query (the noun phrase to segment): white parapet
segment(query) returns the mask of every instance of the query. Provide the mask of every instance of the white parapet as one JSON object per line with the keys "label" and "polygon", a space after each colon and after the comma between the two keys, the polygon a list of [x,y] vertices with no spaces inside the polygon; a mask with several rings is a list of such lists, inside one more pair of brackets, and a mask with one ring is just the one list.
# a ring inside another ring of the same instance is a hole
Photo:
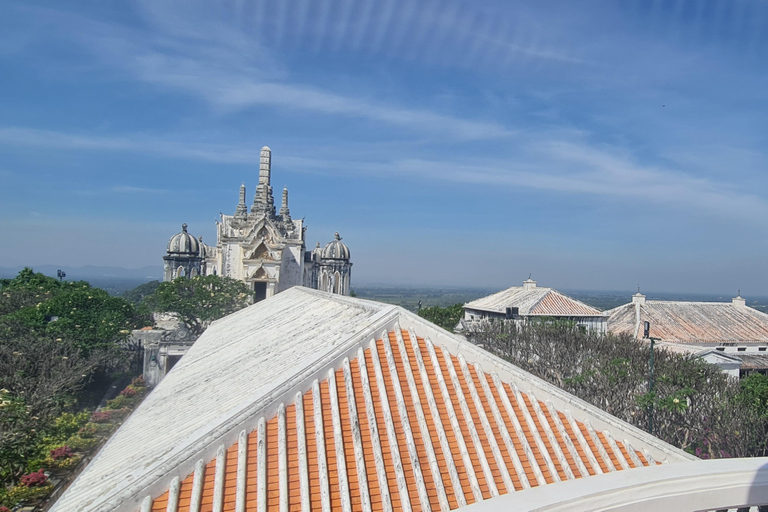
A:
{"label": "white parapet", "polygon": [[546,511],[550,512],[581,511],[617,511],[625,512],[666,511],[706,511],[768,504],[768,457],[762,458],[750,458],[705,460],[661,465],[629,471],[619,471],[593,478],[565,481],[506,495],[468,506],[467,512]]}

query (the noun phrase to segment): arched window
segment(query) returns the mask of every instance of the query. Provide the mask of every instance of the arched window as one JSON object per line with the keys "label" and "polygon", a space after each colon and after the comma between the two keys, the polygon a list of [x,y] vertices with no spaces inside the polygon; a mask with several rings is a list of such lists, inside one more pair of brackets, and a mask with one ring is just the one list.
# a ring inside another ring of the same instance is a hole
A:
{"label": "arched window", "polygon": [[339,294],[342,293],[342,281],[340,273],[337,270],[334,275],[334,282],[333,293]]}

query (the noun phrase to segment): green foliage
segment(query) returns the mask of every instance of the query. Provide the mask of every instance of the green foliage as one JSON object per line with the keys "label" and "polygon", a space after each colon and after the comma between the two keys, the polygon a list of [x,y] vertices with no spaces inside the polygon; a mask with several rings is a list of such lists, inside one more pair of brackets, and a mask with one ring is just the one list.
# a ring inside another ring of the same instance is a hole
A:
{"label": "green foliage", "polygon": [[740,381],[741,391],[739,398],[753,410],[762,417],[768,417],[768,376],[756,373],[753,373]]}
{"label": "green foliage", "polygon": [[464,314],[462,304],[458,303],[447,307],[442,307],[436,306],[424,308],[418,312],[419,316],[439,326],[448,331],[452,332]]}
{"label": "green foliage", "polygon": [[85,437],[81,435],[75,435],[68,439],[67,445],[74,450],[85,451],[90,449],[97,444],[98,444],[99,440],[97,437]]}
{"label": "green foliage", "polygon": [[85,354],[100,347],[114,346],[118,342],[127,338],[132,328],[143,326],[142,318],[131,303],[123,299],[111,296],[103,290],[91,287],[87,282],[61,282],[25,267],[16,278],[0,280],[0,335],[12,336],[20,332],[33,332],[39,335],[48,335],[61,338],[72,344]]}
{"label": "green foliage", "polygon": [[126,358],[116,344],[127,337],[130,328],[138,325],[133,305],[122,299],[111,297],[105,292],[84,282],[62,282],[25,268],[15,278],[0,280],[0,389],[0,449],[0,484],[15,483],[25,471],[34,466],[45,467],[51,449],[61,446],[87,422],[89,414],[69,414],[76,409],[78,395],[96,372],[108,372],[120,368]]}
{"label": "green foliage", "polygon": [[147,303],[153,311],[175,313],[194,335],[200,334],[212,321],[232,313],[247,306],[250,302],[252,294],[247,285],[240,281],[225,277],[211,275],[188,278],[179,278],[173,281],[161,283],[152,295],[146,298]]}
{"label": "green foliage", "polygon": [[53,489],[53,484],[48,484],[31,487],[23,485],[18,485],[9,490],[6,491],[5,496],[0,495],[0,504],[12,508],[18,504],[23,502],[27,502],[47,496]]}
{"label": "green foliage", "polygon": [[119,395],[113,399],[108,400],[105,408],[108,410],[119,410],[129,406],[133,404],[136,400],[123,395]]}
{"label": "green foliage", "polygon": [[126,291],[121,294],[121,297],[135,305],[139,304],[147,297],[153,294],[160,285],[160,281],[153,280]]}

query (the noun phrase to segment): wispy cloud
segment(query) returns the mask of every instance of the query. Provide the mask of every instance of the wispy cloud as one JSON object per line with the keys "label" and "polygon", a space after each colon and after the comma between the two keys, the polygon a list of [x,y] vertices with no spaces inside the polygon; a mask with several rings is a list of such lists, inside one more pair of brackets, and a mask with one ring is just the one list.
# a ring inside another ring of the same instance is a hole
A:
{"label": "wispy cloud", "polygon": [[[479,186],[507,187],[511,189],[528,188],[578,196],[601,196],[615,199],[626,198],[684,210],[698,211],[715,217],[760,222],[768,215],[768,200],[727,182],[704,178],[672,168],[642,165],[631,154],[605,146],[596,146],[543,133],[530,134],[514,148],[515,157],[507,161],[478,158],[470,163],[463,163],[459,160],[438,160],[400,154],[395,158],[388,157],[389,150],[370,151],[366,160],[333,148],[334,156],[290,154],[280,155],[281,165],[294,172],[306,172],[331,175],[349,175],[387,178],[397,175],[406,179],[457,183]],[[191,141],[181,142],[142,134],[113,137],[63,133],[21,128],[0,128],[0,143],[76,151],[118,151],[152,155],[165,158],[233,164],[256,164],[259,159],[259,151],[232,144],[208,144]],[[161,194],[166,190],[120,185],[109,188],[114,193]]]}
{"label": "wispy cloud", "polygon": [[16,127],[0,128],[0,144],[7,144],[65,150],[110,151],[119,151],[153,155],[168,158],[238,164],[251,164],[259,161],[259,152],[255,150],[242,149],[232,146],[203,143],[171,141],[153,136],[138,134],[127,136],[107,136],[76,134]]}

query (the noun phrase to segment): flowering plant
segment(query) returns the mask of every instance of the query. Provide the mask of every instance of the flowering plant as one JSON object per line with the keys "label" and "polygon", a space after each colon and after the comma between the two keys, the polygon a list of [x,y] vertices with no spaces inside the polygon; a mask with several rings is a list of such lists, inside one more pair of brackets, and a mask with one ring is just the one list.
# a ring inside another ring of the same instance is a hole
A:
{"label": "flowering plant", "polygon": [[53,460],[66,459],[71,457],[73,453],[72,449],[65,445],[54,449],[50,450],[50,455]]}
{"label": "flowering plant", "polygon": [[33,487],[45,485],[47,482],[48,477],[44,474],[44,470],[41,468],[36,472],[30,473],[22,476],[20,480],[23,485],[27,487]]}

